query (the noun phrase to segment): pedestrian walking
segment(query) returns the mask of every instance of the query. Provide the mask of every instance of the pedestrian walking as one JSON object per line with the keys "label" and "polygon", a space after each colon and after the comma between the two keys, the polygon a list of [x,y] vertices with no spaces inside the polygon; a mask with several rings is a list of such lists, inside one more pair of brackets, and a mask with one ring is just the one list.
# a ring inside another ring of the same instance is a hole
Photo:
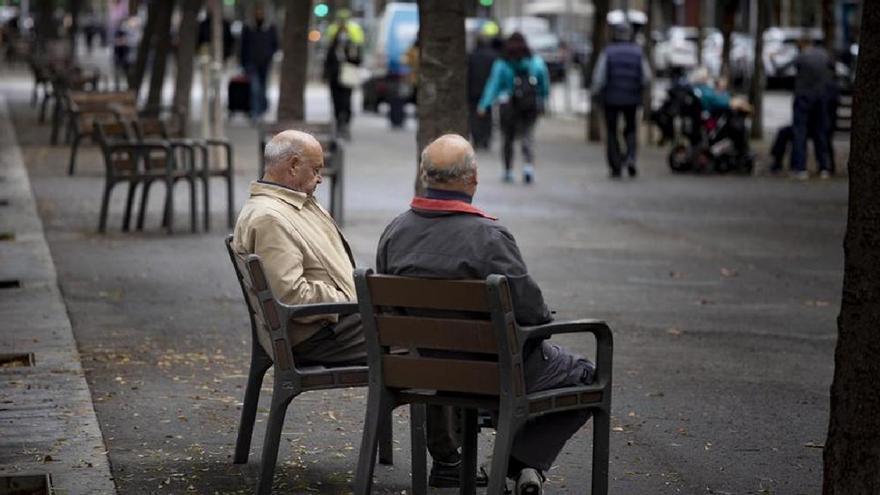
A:
{"label": "pedestrian walking", "polygon": [[[637,144],[636,140],[637,110],[642,104],[643,91],[648,85],[651,75],[650,69],[640,46],[633,41],[633,33],[629,24],[618,24],[613,27],[613,40],[598,57],[593,74],[591,90],[593,101],[603,106],[606,129],[607,160],[611,178],[619,178],[624,166],[631,177],[637,176],[636,157]],[[627,150],[622,155],[619,143],[619,120],[622,115],[624,122],[623,135]]]}
{"label": "pedestrian walking", "polygon": [[479,116],[478,107],[482,92],[489,78],[493,64],[500,54],[495,44],[498,28],[496,24],[490,21],[482,28],[474,49],[468,56],[468,76],[467,85],[471,139],[475,149],[489,149],[491,145],[492,131],[492,117],[490,112]]}
{"label": "pedestrian walking", "polygon": [[251,118],[258,121],[268,108],[267,89],[269,73],[274,55],[278,48],[278,38],[275,26],[266,21],[264,9],[260,4],[254,8],[254,23],[243,28],[241,40],[241,63],[248,78],[250,86],[251,104]]}
{"label": "pedestrian walking", "polygon": [[342,137],[349,138],[350,134],[349,130],[352,114],[352,107],[351,102],[352,90],[360,84],[360,66],[362,59],[362,48],[364,41],[364,33],[362,28],[356,23],[350,19],[350,11],[343,9],[338,12],[336,21],[327,29],[327,36],[331,41],[324,61],[323,76],[329,87],[337,130]]}
{"label": "pedestrian walking", "polygon": [[806,147],[808,138],[813,141],[820,177],[826,178],[831,176],[832,172],[830,159],[829,142],[831,122],[829,118],[830,99],[834,85],[832,60],[824,47],[814,45],[807,37],[799,42],[800,52],[793,61],[778,68],[777,73],[793,65],[796,70],[794,89],[792,133],[792,149],[791,172],[794,177],[800,179],[808,179],[809,175],[806,169]]}
{"label": "pedestrian walking", "polygon": [[506,40],[502,58],[495,61],[479,102],[477,112],[479,117],[484,117],[496,100],[500,103],[500,122],[503,139],[502,154],[504,169],[502,178],[506,182],[512,182],[513,149],[515,139],[520,138],[524,162],[522,171],[524,183],[529,184],[533,182],[535,174],[534,139],[534,129],[539,115],[543,113],[546,100],[549,94],[549,73],[545,63],[541,57],[532,53],[525,38],[521,33],[515,32]]}

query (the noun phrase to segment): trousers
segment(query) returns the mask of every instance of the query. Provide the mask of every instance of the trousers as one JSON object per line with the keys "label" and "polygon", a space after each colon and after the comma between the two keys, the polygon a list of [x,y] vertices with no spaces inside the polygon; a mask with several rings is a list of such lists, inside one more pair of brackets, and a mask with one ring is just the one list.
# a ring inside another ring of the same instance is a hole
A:
{"label": "trousers", "polygon": [[[527,422],[515,437],[512,452],[512,459],[523,465],[544,471],[548,471],[565,444],[590,418],[589,410],[576,410],[546,415]],[[589,360],[551,342],[545,341],[528,354],[524,361],[524,376],[528,393],[562,387],[589,384],[593,381],[595,366]],[[456,463],[460,458],[461,441],[457,411],[452,407],[432,406],[427,409],[427,446],[433,460],[448,463]]]}

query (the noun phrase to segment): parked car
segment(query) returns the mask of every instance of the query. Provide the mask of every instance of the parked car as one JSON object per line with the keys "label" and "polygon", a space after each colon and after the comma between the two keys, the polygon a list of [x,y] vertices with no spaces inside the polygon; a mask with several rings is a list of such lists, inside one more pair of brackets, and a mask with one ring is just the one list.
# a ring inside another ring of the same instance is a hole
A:
{"label": "parked car", "polygon": [[[697,46],[699,31],[696,27],[672,26],[666,32],[662,40],[656,43],[653,54],[655,68],[658,73],[666,73],[673,68],[694,69],[697,65]],[[715,28],[704,28],[703,53],[703,63],[709,62],[713,64],[717,61],[720,70],[720,56],[722,43],[720,32]]]}
{"label": "parked car", "polygon": [[403,56],[417,39],[419,24],[418,6],[414,3],[391,2],[386,5],[372,41],[372,53],[368,56],[366,66],[371,75],[362,86],[364,111],[376,112],[380,103],[388,101],[392,91],[399,91],[403,94],[407,94],[410,100],[414,98],[414,92],[402,87],[410,70],[403,60]]}

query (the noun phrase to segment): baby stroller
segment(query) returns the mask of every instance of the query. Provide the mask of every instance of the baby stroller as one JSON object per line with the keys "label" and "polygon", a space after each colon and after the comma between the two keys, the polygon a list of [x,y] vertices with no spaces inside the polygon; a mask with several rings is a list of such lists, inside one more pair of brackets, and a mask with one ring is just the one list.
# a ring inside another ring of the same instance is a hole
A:
{"label": "baby stroller", "polygon": [[735,99],[731,101],[731,108],[711,114],[703,111],[699,96],[692,86],[686,85],[678,85],[670,89],[669,98],[657,112],[676,110],[677,114],[661,129],[664,140],[674,143],[668,155],[668,161],[671,171],[678,173],[690,172],[701,173],[732,173],[751,174],[754,167],[754,158],[749,149],[746,121],[751,110],[747,102]]}

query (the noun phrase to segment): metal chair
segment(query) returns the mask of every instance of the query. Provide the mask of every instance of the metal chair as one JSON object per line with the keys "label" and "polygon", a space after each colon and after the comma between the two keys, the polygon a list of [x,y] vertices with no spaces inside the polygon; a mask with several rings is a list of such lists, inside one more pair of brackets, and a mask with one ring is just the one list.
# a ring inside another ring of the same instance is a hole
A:
{"label": "metal chair", "polygon": [[[367,384],[368,368],[364,366],[327,367],[323,366],[297,366],[287,332],[296,324],[292,318],[331,314],[344,315],[358,313],[357,303],[331,303],[290,306],[277,301],[267,281],[259,256],[233,252],[231,235],[226,238],[226,247],[235,271],[250,318],[252,343],[251,361],[234,455],[234,464],[247,464],[262,381],[269,367],[275,366],[272,400],[263,446],[260,473],[256,493],[260,495],[270,494],[281,433],[288,406],[293,399],[302,393],[310,391],[363,386]],[[393,464],[392,441],[392,422],[389,414],[382,418],[380,449],[380,463]]]}
{"label": "metal chair", "polygon": [[[490,275],[485,281],[421,279],[373,274],[372,270],[358,269],[355,273],[355,281],[368,349],[370,376],[368,405],[354,489],[355,495],[365,495],[371,492],[379,420],[400,404],[434,404],[463,408],[461,494],[475,494],[477,409],[497,411],[498,420],[487,495],[500,495],[504,492],[509,458],[515,436],[530,418],[575,409],[591,409],[593,416],[592,495],[607,495],[613,343],[610,329],[603,321],[587,320],[555,323],[534,327],[519,327],[515,321],[514,310],[506,278],[500,275]],[[548,338],[553,334],[587,332],[595,335],[597,345],[596,378],[593,384],[527,393],[523,370],[523,347],[528,340]],[[413,450],[413,494],[425,494],[425,450]],[[409,348],[407,355],[389,353],[390,348]]]}

